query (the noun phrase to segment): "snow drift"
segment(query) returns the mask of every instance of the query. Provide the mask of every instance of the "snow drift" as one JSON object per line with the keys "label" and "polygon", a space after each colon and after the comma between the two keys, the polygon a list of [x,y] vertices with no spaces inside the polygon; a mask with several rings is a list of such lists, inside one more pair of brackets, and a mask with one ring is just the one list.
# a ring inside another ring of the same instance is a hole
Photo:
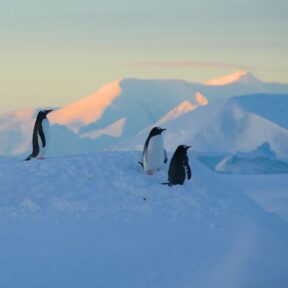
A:
{"label": "snow drift", "polygon": [[0,284],[4,287],[113,287],[174,287],[228,287],[286,287],[288,282],[286,265],[288,260],[288,226],[276,216],[266,212],[246,196],[238,182],[227,183],[218,175],[211,172],[190,155],[190,162],[193,172],[193,179],[183,186],[169,187],[160,184],[167,176],[167,169],[151,177],[146,176],[137,163],[138,153],[120,152],[103,152],[93,154],[39,161],[21,162],[12,161],[0,163],[1,196],[0,201],[1,228],[0,247]]}

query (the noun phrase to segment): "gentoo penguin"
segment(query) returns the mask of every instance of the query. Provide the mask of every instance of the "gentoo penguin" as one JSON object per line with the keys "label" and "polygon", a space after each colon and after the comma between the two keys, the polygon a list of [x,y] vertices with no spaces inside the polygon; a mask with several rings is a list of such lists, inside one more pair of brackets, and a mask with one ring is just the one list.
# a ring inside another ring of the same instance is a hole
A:
{"label": "gentoo penguin", "polygon": [[43,110],[38,113],[33,132],[32,141],[33,149],[32,154],[25,159],[27,161],[32,159],[33,158],[42,159],[46,152],[49,138],[49,122],[47,118],[47,114],[54,110],[51,109],[49,110]]}
{"label": "gentoo penguin", "polygon": [[190,169],[187,153],[188,149],[192,146],[181,145],[179,146],[178,146],[171,159],[171,160],[168,173],[168,183],[164,183],[162,184],[167,184],[170,186],[180,184],[178,185],[183,185],[186,179],[190,179],[191,177],[191,167]]}
{"label": "gentoo penguin", "polygon": [[148,137],[145,143],[142,156],[142,162],[138,162],[143,166],[145,172],[149,175],[153,175],[153,172],[162,168],[165,162],[166,164],[167,160],[167,154],[164,148],[162,133],[162,132],[166,130],[159,127],[154,127],[150,132]]}

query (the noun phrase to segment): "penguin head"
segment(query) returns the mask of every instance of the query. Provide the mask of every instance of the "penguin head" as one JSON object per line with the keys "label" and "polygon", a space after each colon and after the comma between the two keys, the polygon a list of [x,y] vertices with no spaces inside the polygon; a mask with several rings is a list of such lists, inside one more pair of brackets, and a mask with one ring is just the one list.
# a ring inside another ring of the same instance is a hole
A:
{"label": "penguin head", "polygon": [[191,149],[191,146],[185,145],[179,145],[177,148],[175,153],[185,155],[187,155],[187,152],[190,147]]}
{"label": "penguin head", "polygon": [[38,115],[37,116],[37,120],[42,120],[46,118],[47,114],[48,114],[53,111],[53,109],[49,109],[47,110],[43,110],[39,111]]}
{"label": "penguin head", "polygon": [[46,116],[48,116],[46,115],[53,111],[53,109],[47,109],[49,110],[45,110],[43,111]]}
{"label": "penguin head", "polygon": [[152,136],[161,135],[162,132],[165,131],[166,131],[166,129],[158,127],[154,127],[150,132],[149,136],[152,137]]}

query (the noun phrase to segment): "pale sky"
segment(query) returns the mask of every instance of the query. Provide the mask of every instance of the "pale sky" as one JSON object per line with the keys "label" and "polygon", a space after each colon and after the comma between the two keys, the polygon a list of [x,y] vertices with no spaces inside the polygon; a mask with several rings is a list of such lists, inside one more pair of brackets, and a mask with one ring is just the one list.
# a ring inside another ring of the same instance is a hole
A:
{"label": "pale sky", "polygon": [[104,84],[118,79],[130,77],[147,79],[154,78],[167,79],[171,78],[197,82],[202,82],[240,69],[252,72],[261,80],[288,83],[288,0],[196,0],[150,0],[140,1],[134,0],[111,1],[83,0],[79,1],[67,0],[0,0],[0,111],[49,105],[58,106],[68,104],[97,90]]}

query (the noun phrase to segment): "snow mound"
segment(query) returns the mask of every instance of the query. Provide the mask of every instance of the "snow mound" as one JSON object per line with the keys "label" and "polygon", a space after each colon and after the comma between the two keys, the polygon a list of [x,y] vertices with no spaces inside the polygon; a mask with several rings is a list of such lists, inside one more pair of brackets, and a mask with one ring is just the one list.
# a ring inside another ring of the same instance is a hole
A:
{"label": "snow mound", "polygon": [[139,287],[200,287],[258,287],[269,286],[285,287],[288,280],[286,269],[288,258],[287,252],[288,226],[277,217],[267,213],[241,191],[238,183],[228,184],[200,164],[195,158],[190,156],[190,162],[193,172],[193,179],[182,186],[172,188],[159,184],[167,178],[167,168],[151,177],[145,175],[137,163],[138,153],[118,152],[108,152],[64,158],[25,162],[0,162],[0,180],[1,186],[0,209],[1,218],[0,257],[0,282],[5,287]]}

